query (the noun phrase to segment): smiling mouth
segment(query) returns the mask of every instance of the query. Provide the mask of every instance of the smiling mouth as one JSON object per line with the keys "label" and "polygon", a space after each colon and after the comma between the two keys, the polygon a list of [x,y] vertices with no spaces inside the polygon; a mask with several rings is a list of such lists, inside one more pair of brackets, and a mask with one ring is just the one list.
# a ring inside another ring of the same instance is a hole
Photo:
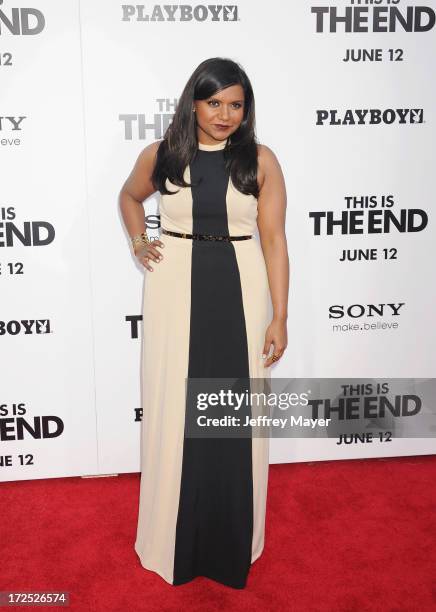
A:
{"label": "smiling mouth", "polygon": [[215,127],[223,128],[227,128],[231,127],[229,125],[221,124],[215,124],[214,123]]}

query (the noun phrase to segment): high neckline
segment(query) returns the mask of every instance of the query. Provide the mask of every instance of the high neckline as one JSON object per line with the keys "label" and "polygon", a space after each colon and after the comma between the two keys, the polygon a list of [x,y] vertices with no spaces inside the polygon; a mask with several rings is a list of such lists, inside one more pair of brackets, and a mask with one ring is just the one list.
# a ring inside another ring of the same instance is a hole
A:
{"label": "high neckline", "polygon": [[210,151],[224,149],[226,145],[228,139],[225,140],[216,144],[205,144],[198,142],[198,148],[201,150]]}

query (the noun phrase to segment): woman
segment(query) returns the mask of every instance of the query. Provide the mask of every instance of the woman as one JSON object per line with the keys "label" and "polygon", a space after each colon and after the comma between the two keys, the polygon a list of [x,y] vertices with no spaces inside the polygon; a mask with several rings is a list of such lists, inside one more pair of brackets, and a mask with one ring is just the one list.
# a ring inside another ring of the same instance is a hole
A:
{"label": "woman", "polygon": [[[247,76],[238,64],[228,59],[214,58],[202,62],[188,80],[163,140],[152,143],[142,151],[120,194],[120,209],[137,258],[145,268],[143,319],[143,410],[140,503],[135,549],[143,567],[154,571],[174,586],[203,575],[233,588],[244,588],[250,567],[263,551],[268,470],[268,437],[193,437],[185,428],[187,420],[197,415],[186,385],[187,380],[232,377],[245,380],[268,378],[271,364],[281,358],[287,345],[287,306],[289,267],[285,231],[286,192],[282,172],[276,157],[267,146],[256,144],[253,90]],[[156,191],[160,192],[160,215],[162,232],[159,240],[150,241],[146,234],[142,202]],[[253,236],[257,223],[261,243]]]}

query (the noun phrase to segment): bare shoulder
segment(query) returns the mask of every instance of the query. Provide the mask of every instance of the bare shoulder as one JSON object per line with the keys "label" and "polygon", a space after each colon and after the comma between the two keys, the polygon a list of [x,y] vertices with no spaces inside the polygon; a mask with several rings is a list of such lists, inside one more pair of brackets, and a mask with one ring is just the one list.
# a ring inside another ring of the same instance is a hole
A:
{"label": "bare shoulder", "polygon": [[156,161],[157,153],[162,140],[158,140],[147,145],[139,154],[135,165],[134,172],[142,175],[143,176],[150,176],[153,172]]}
{"label": "bare shoulder", "polygon": [[271,148],[264,144],[257,144],[258,158],[258,183],[261,190],[264,183],[266,176],[273,174],[278,171],[281,171],[280,165],[277,157],[274,152]]}
{"label": "bare shoulder", "polygon": [[265,168],[269,166],[280,166],[277,156],[271,148],[264,144],[258,144],[257,146],[259,163]]}
{"label": "bare shoulder", "polygon": [[124,184],[122,189],[126,191],[136,199],[142,201],[156,191],[151,179],[156,161],[157,152],[162,141],[159,140],[149,144],[140,152],[130,174]]}
{"label": "bare shoulder", "polygon": [[144,148],[140,153],[138,159],[144,163],[153,164],[155,160],[158,150],[162,140],[158,140],[151,143]]}

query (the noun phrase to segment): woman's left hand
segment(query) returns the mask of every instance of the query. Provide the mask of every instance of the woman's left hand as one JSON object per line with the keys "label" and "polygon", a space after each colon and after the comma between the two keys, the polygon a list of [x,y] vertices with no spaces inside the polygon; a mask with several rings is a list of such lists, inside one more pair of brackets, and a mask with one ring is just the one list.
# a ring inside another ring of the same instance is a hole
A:
{"label": "woman's left hand", "polygon": [[[282,356],[287,346],[287,324],[286,320],[273,319],[266,331],[263,353],[265,359],[266,359],[264,367],[268,367],[273,363],[277,362]],[[272,343],[274,347],[273,353],[267,358],[270,349]]]}

